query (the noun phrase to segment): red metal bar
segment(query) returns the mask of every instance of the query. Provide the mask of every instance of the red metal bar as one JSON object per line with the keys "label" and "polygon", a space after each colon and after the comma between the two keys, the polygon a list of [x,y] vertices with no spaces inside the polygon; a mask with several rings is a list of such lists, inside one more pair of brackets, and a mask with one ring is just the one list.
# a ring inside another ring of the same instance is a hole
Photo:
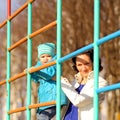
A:
{"label": "red metal bar", "polygon": [[[14,12],[12,15],[10,14],[11,13],[11,2],[10,2],[11,0],[9,0],[8,10],[10,11],[8,13],[9,16],[8,17],[6,20],[3,21],[2,23],[0,23],[0,28],[3,27],[7,23],[7,20],[11,20],[21,12],[27,7],[29,2],[31,3],[34,2],[35,0],[30,0],[25,3],[24,5],[20,7],[16,12]],[[10,10],[9,9],[10,9]]]}
{"label": "red metal bar", "polygon": [[7,13],[8,19],[10,15],[11,17],[11,0],[6,1],[8,2],[7,7]]}

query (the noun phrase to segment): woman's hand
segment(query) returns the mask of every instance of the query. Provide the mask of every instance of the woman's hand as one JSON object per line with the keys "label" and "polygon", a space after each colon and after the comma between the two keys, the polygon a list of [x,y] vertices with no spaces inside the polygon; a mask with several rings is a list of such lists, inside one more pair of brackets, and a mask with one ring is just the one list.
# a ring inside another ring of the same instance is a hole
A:
{"label": "woman's hand", "polygon": [[70,83],[68,79],[62,76],[61,77],[61,81],[68,83]]}

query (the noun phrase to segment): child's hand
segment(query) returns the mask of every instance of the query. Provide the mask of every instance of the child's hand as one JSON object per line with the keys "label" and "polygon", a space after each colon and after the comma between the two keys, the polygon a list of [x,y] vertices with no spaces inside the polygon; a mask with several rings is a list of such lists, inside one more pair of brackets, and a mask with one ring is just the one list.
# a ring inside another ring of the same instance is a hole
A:
{"label": "child's hand", "polygon": [[26,73],[30,70],[34,68],[36,68],[32,66],[31,68],[27,69],[28,68],[24,69],[24,72]]}
{"label": "child's hand", "polygon": [[24,69],[24,72],[27,73],[28,69],[26,69],[28,68]]}
{"label": "child's hand", "polygon": [[56,76],[55,76],[51,79],[55,81],[56,80]]}

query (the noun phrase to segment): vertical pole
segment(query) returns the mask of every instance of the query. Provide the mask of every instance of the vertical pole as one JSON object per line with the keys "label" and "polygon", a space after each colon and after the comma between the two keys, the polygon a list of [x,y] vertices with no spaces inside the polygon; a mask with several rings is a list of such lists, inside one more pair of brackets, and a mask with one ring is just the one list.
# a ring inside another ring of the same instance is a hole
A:
{"label": "vertical pole", "polygon": [[[7,84],[7,111],[11,110],[10,109],[10,92],[11,94],[10,89],[10,83],[7,81],[10,79],[11,73],[11,53],[7,50],[7,62],[6,60],[7,66],[7,77],[6,75],[7,79],[6,77],[7,82],[6,80]],[[11,21],[8,20],[7,23],[7,49],[11,46]],[[7,3],[7,16],[8,18],[11,14],[11,0],[8,0]],[[10,120],[10,115],[8,114],[6,114],[6,120]]]}
{"label": "vertical pole", "polygon": [[[31,103],[31,77],[30,73],[27,73],[27,120],[31,120],[31,109],[28,108],[28,107]],[[27,56],[27,68],[29,69],[31,67],[32,63],[32,53],[31,55],[32,51],[32,40],[28,37],[27,46],[27,53],[28,51]],[[32,3],[29,3],[28,6],[28,35],[29,37],[29,34],[33,33],[32,32]]]}
{"label": "vertical pole", "polygon": [[100,1],[98,0],[94,0],[94,120],[98,120],[99,116],[99,106],[98,108],[99,104],[99,97],[98,99],[99,96],[96,91],[96,90],[98,87],[98,83],[99,69],[99,47],[97,45],[97,41],[99,38],[99,31],[100,27],[99,29],[100,22],[99,24],[100,16]]}
{"label": "vertical pole", "polygon": [[61,120],[60,115],[61,117],[61,113],[60,110],[61,112],[60,108],[61,110],[60,106],[61,100],[60,101],[61,97],[60,98],[61,91],[60,93],[61,88],[61,84],[60,80],[61,76],[61,65],[62,64],[58,63],[59,58],[61,57],[61,53],[62,39],[62,0],[57,0],[57,107],[56,111],[57,115],[56,114],[57,120]]}

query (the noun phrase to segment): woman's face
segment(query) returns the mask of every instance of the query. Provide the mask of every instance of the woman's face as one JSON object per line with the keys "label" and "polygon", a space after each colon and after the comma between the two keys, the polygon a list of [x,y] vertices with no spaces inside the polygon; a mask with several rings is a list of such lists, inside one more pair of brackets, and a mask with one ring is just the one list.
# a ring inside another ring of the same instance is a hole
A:
{"label": "woman's face", "polygon": [[93,64],[89,56],[90,55],[84,54],[80,54],[82,55],[78,55],[76,58],[76,67],[80,73],[83,77],[87,77],[89,73],[90,72],[91,72],[93,68]]}

